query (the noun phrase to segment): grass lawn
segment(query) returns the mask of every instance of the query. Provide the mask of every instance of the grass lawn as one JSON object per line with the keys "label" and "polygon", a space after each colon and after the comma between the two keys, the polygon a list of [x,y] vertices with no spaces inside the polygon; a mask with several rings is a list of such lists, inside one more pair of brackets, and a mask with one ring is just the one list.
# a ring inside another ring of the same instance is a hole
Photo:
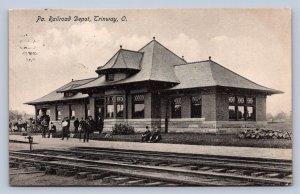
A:
{"label": "grass lawn", "polygon": [[[237,134],[209,134],[187,133],[162,133],[162,139],[161,143],[179,144],[200,145],[226,146],[252,147],[273,148],[292,148],[292,140],[282,139],[240,139]],[[134,134],[132,135],[114,135],[113,141],[124,141],[139,142],[141,139],[141,134]],[[268,123],[267,128],[277,130],[285,130],[292,133],[292,123]],[[95,133],[90,135],[90,139],[99,140],[105,140],[105,134],[97,134]]]}
{"label": "grass lawn", "polygon": [[[162,133],[162,140],[160,143],[178,144],[201,145],[226,146],[252,147],[271,148],[292,148],[292,140],[282,139],[240,139],[237,134],[210,134],[188,133]],[[141,139],[141,134],[134,134],[130,135],[113,135],[113,141],[139,142]],[[292,133],[292,123],[268,123],[267,128],[277,130],[285,130]],[[95,140],[110,141],[104,137],[107,134],[92,133],[90,135],[90,139]],[[79,134],[75,134],[75,138],[78,138]],[[58,137],[61,137],[61,134],[57,133]]]}
{"label": "grass lawn", "polygon": [[[203,145],[226,146],[252,147],[276,148],[292,148],[292,141],[284,139],[239,139],[237,135],[231,134],[206,134],[184,133],[186,134],[180,133],[168,133],[166,134],[162,133],[162,141],[159,143],[183,144],[196,145]],[[139,142],[141,138],[141,134],[135,134],[131,135],[116,135],[113,137],[113,141],[124,141]],[[89,139],[100,140],[107,140],[104,138],[105,134],[91,134]]]}

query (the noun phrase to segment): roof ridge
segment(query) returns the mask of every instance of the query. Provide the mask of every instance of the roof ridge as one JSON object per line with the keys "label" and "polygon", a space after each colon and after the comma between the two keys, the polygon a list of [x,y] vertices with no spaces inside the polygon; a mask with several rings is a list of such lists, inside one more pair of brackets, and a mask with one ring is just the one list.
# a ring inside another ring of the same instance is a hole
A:
{"label": "roof ridge", "polygon": [[218,86],[217,80],[216,82],[212,69],[212,67],[211,62],[213,61],[209,60],[207,61],[209,65],[209,68],[213,81],[216,86]]}
{"label": "roof ridge", "polygon": [[209,60],[205,60],[201,61],[197,61],[189,62],[186,63],[173,65],[173,66],[177,66],[188,65],[192,64],[205,62],[209,62]]}
{"label": "roof ridge", "polygon": [[184,62],[186,62],[186,60],[181,57],[180,57],[172,51],[166,47],[156,40],[154,39],[155,40],[151,40],[157,43],[161,46],[167,50],[172,54],[177,57]]}
{"label": "roof ridge", "polygon": [[122,49],[120,49],[117,53],[116,59],[113,64],[110,68],[113,68],[115,65],[120,55]]}
{"label": "roof ridge", "polygon": [[[153,65],[154,51],[154,45],[153,43],[152,50],[151,63],[151,67],[149,80],[151,80],[153,72]],[[151,42],[154,41],[153,39]]]}
{"label": "roof ridge", "polygon": [[141,48],[137,51],[139,52],[147,46],[152,42],[155,40],[152,40],[149,42]]}
{"label": "roof ridge", "polygon": [[[62,86],[55,90],[58,94],[59,93],[65,92],[66,85],[70,84],[70,86],[74,85],[78,85],[74,87],[69,88],[71,89],[84,85],[91,82],[92,81],[93,81],[99,77],[92,77],[94,78],[89,78],[78,80],[74,80],[70,82],[69,82],[66,84]],[[82,80],[89,80],[85,83],[81,84],[75,84],[77,83],[71,84],[71,83],[80,81],[84,81]]]}
{"label": "roof ridge", "polygon": [[122,58],[124,65],[125,63],[126,68],[128,68],[128,66],[126,62],[123,54],[121,53],[118,55]]}
{"label": "roof ridge", "polygon": [[143,52],[131,50],[127,49],[122,49],[124,48],[120,49],[121,50],[131,52],[138,53],[142,54]]}
{"label": "roof ridge", "polygon": [[[96,73],[98,69],[99,70],[107,65],[109,61],[110,61],[116,56],[117,58],[116,54],[117,56],[120,51],[120,48],[106,63],[102,66],[97,67],[96,71]],[[100,67],[100,68],[99,69],[99,67]]]}
{"label": "roof ridge", "polygon": [[[82,79],[74,80],[71,82],[81,81],[91,79],[96,79],[98,77],[93,77],[91,78],[86,78]],[[69,83],[70,83],[70,82],[69,81]]]}

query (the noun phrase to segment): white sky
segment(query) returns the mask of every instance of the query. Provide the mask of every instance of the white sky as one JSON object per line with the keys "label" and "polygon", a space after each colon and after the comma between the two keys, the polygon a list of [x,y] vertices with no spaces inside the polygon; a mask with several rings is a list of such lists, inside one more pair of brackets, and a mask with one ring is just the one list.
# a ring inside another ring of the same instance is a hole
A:
{"label": "white sky", "polygon": [[[217,9],[131,10],[105,10],[15,10],[10,12],[9,19],[9,109],[34,113],[34,107],[22,104],[43,96],[74,79],[80,79],[98,76],[95,72],[96,68],[105,64],[122,45],[124,49],[137,50],[152,40],[153,35],[161,43],[179,56],[184,55],[187,62],[205,60],[211,55],[213,60],[226,67],[259,84],[283,91],[285,93],[267,97],[267,111],[275,114],[282,111],[290,113],[291,108],[291,14],[289,9]],[[72,17],[76,16],[85,17],[90,16],[92,22],[48,22],[49,16]],[[93,22],[93,16],[115,17],[119,18],[119,22]],[[36,22],[38,16],[44,17],[46,22]],[[126,16],[127,22],[120,21],[122,16]],[[28,51],[37,53],[29,56]]]}

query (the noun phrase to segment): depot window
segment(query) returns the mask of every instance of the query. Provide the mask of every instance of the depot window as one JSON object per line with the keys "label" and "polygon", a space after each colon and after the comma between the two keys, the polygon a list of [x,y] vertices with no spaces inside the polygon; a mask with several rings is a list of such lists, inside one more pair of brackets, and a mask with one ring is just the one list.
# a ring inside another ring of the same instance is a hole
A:
{"label": "depot window", "polygon": [[132,102],[133,103],[132,108],[133,118],[144,118],[145,107],[144,100],[144,96],[143,94],[139,94],[137,95],[133,95]]}
{"label": "depot window", "polygon": [[191,99],[191,117],[194,118],[201,118],[201,111],[202,113],[201,108],[201,96],[193,96]]}
{"label": "depot window", "polygon": [[124,116],[124,97],[122,96],[116,96],[116,114],[117,118],[123,118]]}
{"label": "depot window", "polygon": [[174,98],[172,101],[171,106],[172,114],[172,118],[181,118],[181,112],[182,102],[182,98],[178,97],[179,98]]}
{"label": "depot window", "polygon": [[236,121],[254,121],[255,119],[255,99],[254,97],[236,96],[231,96],[228,98],[229,104],[229,120]]}
{"label": "depot window", "polygon": [[114,74],[113,73],[110,73],[106,74],[106,81],[114,81]]}
{"label": "depot window", "polygon": [[114,96],[109,96],[107,97],[106,98],[106,118],[114,118]]}

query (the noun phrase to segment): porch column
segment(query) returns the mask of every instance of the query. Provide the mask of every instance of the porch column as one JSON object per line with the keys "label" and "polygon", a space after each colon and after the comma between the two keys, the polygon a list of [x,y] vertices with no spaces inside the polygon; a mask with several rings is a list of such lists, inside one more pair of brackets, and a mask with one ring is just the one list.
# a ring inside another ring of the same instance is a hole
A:
{"label": "porch column", "polygon": [[90,117],[91,115],[94,120],[95,118],[95,98],[91,97],[89,99],[89,105],[90,113]]}

